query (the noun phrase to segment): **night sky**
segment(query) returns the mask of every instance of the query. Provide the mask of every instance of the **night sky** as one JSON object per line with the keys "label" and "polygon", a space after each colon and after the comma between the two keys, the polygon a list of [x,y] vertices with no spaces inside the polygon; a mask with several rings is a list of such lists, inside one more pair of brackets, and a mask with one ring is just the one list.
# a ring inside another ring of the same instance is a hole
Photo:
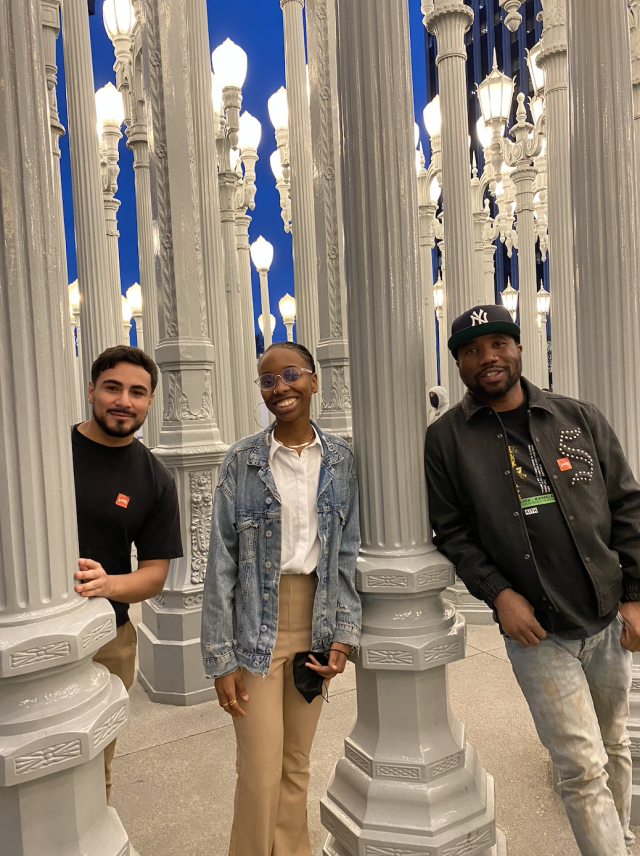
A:
{"label": "night sky", "polygon": [[[280,212],[279,198],[268,159],[276,147],[273,127],[268,117],[267,100],[285,81],[282,17],[279,0],[246,0],[236,3],[220,0],[207,0],[210,50],[216,49],[228,36],[248,53],[248,73],[243,89],[243,110],[247,110],[262,123],[262,138],[258,150],[259,160],[256,165],[256,208],[251,214],[250,243],[262,235],[274,245],[274,258],[269,277],[271,311],[278,320],[273,340],[287,338],[278,309],[278,301],[287,292],[294,294],[291,237],[284,232]],[[117,197],[122,203],[118,213],[119,245],[122,292],[139,279],[133,168],[133,156],[123,137],[120,143],[120,170]],[[426,103],[424,32],[419,0],[409,0],[413,67],[415,111],[421,130],[421,139],[426,150],[427,136],[422,123],[422,111]],[[110,81],[115,84],[113,47],[104,29],[101,0],[96,0],[96,15],[90,18],[95,90]],[[76,270],[68,139],[65,134],[60,141],[62,156],[61,163],[69,282],[76,280]],[[60,120],[67,127],[64,73],[61,42],[58,38],[58,93]],[[261,313],[258,276],[252,265],[253,298],[255,319]]]}

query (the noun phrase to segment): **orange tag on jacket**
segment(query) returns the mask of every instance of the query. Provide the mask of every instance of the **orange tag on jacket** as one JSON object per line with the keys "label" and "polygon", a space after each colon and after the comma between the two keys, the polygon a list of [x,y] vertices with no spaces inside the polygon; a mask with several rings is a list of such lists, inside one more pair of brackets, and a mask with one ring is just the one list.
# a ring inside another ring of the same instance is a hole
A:
{"label": "orange tag on jacket", "polygon": [[127,507],[131,498],[121,493],[120,493],[116,499],[115,504],[120,506],[124,508],[128,508]]}
{"label": "orange tag on jacket", "polygon": [[570,462],[569,458],[565,457],[557,460],[557,463],[561,471],[572,470],[572,465]]}

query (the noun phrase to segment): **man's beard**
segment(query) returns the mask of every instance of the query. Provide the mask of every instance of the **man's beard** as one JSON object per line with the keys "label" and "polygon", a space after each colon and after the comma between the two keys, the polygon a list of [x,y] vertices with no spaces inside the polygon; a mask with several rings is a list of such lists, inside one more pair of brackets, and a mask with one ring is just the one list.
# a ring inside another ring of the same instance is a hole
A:
{"label": "man's beard", "polygon": [[93,418],[105,434],[112,437],[119,438],[127,437],[135,434],[145,421],[146,413],[129,427],[123,424],[121,425],[116,424],[116,427],[110,427],[103,418],[96,413],[95,408],[92,409]]}
{"label": "man's beard", "polygon": [[469,391],[479,399],[496,399],[501,398],[507,394],[520,380],[522,372],[522,361],[521,357],[516,366],[504,366],[506,376],[503,382],[499,385],[492,385],[486,388],[479,380],[468,386]]}

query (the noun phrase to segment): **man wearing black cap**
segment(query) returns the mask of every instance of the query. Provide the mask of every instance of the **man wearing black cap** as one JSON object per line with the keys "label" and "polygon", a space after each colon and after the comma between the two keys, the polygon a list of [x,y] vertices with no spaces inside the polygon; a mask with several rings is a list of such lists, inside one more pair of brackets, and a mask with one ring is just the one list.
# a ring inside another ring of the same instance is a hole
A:
{"label": "man wearing black cap", "polygon": [[513,671],[528,702],[540,738],[560,772],[560,793],[582,856],[626,856],[635,840],[629,829],[631,798],[631,758],[626,727],[631,671],[631,651],[640,651],[640,491],[611,426],[593,405],[540,390],[521,376],[520,330],[504,306],[476,306],[455,319],[448,344],[467,390],[465,397],[427,430],[425,463],[435,543],[452,562],[470,592],[491,606],[502,630]]}

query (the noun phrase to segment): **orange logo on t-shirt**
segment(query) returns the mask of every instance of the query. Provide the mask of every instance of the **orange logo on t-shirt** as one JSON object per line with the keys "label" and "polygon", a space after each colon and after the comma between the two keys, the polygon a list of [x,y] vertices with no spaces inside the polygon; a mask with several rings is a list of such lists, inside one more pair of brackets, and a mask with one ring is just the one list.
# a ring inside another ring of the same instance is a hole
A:
{"label": "orange logo on t-shirt", "polygon": [[572,470],[572,465],[568,457],[557,459],[557,463],[561,471]]}
{"label": "orange logo on t-shirt", "polygon": [[130,497],[120,493],[116,499],[115,504],[120,506],[126,509],[130,501]]}

